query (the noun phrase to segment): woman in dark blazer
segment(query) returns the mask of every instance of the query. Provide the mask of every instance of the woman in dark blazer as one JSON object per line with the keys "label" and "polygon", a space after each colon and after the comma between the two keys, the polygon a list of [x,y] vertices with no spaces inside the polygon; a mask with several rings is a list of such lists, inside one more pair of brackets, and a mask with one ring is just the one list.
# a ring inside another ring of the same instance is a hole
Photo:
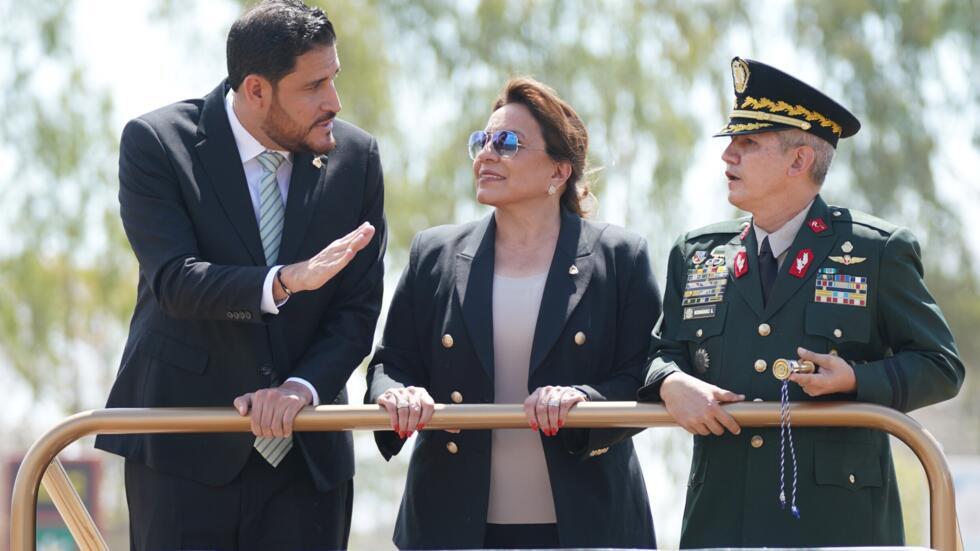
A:
{"label": "woman in dark blazer", "polygon": [[377,444],[386,460],[400,451],[405,439],[430,420],[434,403],[523,403],[530,430],[421,431],[415,444],[394,536],[399,548],[656,547],[654,530],[643,477],[628,430],[561,429],[568,410],[580,401],[633,400],[642,379],[650,332],[662,309],[644,239],[617,226],[585,220],[584,202],[592,200],[585,177],[588,135],[575,111],[546,86],[531,79],[511,79],[496,102],[486,130],[472,133],[469,143],[479,202],[496,207],[493,213],[477,222],[433,228],[419,233],[412,244],[409,263],[394,294],[382,340],[369,366],[366,402],[380,404],[390,413],[393,431],[375,432]]}

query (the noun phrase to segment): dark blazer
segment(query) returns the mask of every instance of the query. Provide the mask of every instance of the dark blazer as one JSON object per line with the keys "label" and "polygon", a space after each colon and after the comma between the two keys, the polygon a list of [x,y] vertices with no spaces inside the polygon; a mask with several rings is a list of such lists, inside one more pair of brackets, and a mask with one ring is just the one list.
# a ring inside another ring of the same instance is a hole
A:
{"label": "dark blazer", "polygon": [[[138,299],[118,374],[106,407],[231,407],[235,396],[280,383],[292,375],[304,378],[316,388],[322,403],[346,403],[345,382],[369,351],[381,303],[386,229],[383,214],[383,180],[376,141],[362,130],[338,120],[334,127],[337,145],[321,168],[313,167],[311,154],[294,155],[279,262],[285,264],[307,259],[366,220],[378,228],[373,240],[340,274],[318,290],[296,294],[273,316],[260,312],[262,286],[268,272],[242,166],[224,106],[225,81],[204,98],[173,104],[130,121],[123,131],[120,155],[120,201],[122,222],[139,263]],[[239,472],[251,452],[254,436],[249,433],[192,435],[99,436],[96,446],[168,473],[215,485],[227,483]],[[295,439],[319,489],[326,491],[353,477],[354,467],[350,433],[297,433]]]}
{"label": "dark blazer", "polygon": [[[616,226],[584,220],[563,209],[559,238],[545,286],[532,345],[528,392],[545,385],[575,385],[587,392],[591,400],[631,400],[640,385],[652,327],[660,311],[660,298],[651,272],[645,240]],[[394,294],[382,340],[369,366],[366,402],[373,403],[386,389],[413,385],[425,387],[437,403],[452,403],[455,391],[464,403],[494,403],[491,290],[494,270],[495,217],[491,215],[477,222],[429,229],[418,234],[412,244],[409,263]],[[555,437],[541,437],[550,476],[561,546],[653,548],[656,542],[645,484],[628,430],[563,430]],[[437,430],[420,431],[413,454],[393,540],[400,548],[477,548],[483,545],[490,487],[491,430],[474,430],[453,434]],[[403,442],[392,431],[375,432],[376,443],[386,459],[399,452]],[[586,337],[581,345],[575,341],[579,331]]]}
{"label": "dark blazer", "polygon": [[[663,318],[655,339],[656,352],[640,399],[659,401],[659,387],[666,376],[679,370],[745,396],[747,400],[780,401],[781,382],[772,375],[772,363],[779,358],[797,359],[796,347],[837,355],[854,363],[857,393],[810,397],[795,382],[788,385],[790,401],[854,401],[874,403],[905,412],[955,396],[965,374],[949,327],[924,284],[919,246],[909,231],[860,212],[828,205],[817,196],[781,267],[767,303],[763,305],[755,235],[746,219],[715,224],[683,235],[670,253]],[[793,435],[799,470],[797,502],[802,516],[797,520],[779,505],[779,428],[744,428],[740,435],[696,436],[681,538],[681,548],[740,547],[886,546],[903,544],[902,514],[887,434],[863,428],[794,428]],[[697,289],[710,257],[728,272],[710,298],[695,305],[684,297],[705,296]],[[851,294],[827,301],[821,291],[832,280],[838,288],[852,287]],[[734,259],[744,249],[747,271],[740,275]],[[791,464],[787,453],[786,499],[791,500]]]}

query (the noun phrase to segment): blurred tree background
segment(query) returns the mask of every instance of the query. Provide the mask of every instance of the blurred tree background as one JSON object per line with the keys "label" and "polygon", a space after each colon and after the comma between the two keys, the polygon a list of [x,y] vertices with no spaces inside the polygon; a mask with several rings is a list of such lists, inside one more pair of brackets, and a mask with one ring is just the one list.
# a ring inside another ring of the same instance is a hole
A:
{"label": "blurred tree background", "polygon": [[[379,137],[385,169],[390,240],[389,276],[398,276],[413,233],[428,226],[474,218],[485,211],[473,201],[470,164],[463,145],[469,132],[484,126],[491,102],[508,76],[528,73],[552,85],[580,112],[589,129],[600,217],[622,223],[647,236],[661,281],[666,268],[663,256],[673,238],[714,207],[715,218],[737,214],[725,206],[720,147],[708,137],[722,125],[733,95],[728,62],[734,54],[766,61],[798,75],[841,101],[862,119],[862,132],[841,144],[823,194],[829,201],[861,209],[914,229],[923,246],[928,283],[951,324],[968,367],[980,356],[980,302],[975,223],[971,214],[980,214],[980,190],[972,163],[980,157],[980,11],[979,0],[851,0],[776,2],[681,0],[484,0],[321,0],[337,28],[343,73],[338,83],[344,105],[342,116]],[[135,294],[136,266],[118,219],[116,167],[120,122],[140,113],[119,113],[111,87],[92,84],[75,18],[85,10],[104,12],[104,33],[131,23],[113,20],[113,8],[87,0],[0,1],[0,183],[0,368],[11,389],[27,397],[4,410],[2,451],[25,447],[49,424],[36,422],[37,406],[55,415],[101,406],[115,372]],[[190,24],[198,4],[183,0],[146,0],[151,20],[140,24],[164,27],[173,39],[167,44],[118,44],[144,52],[149,65],[159,56],[205,56],[223,68],[223,38],[240,4],[229,0],[226,19]],[[958,399],[915,413],[952,453],[980,454],[980,380],[972,373]],[[401,487],[368,445],[358,447],[362,475],[357,486],[380,514],[394,513]],[[653,457],[683,455],[690,441],[681,435],[660,440]],[[169,76],[161,73],[147,88],[166,87]],[[682,478],[688,465],[672,460],[672,470]],[[222,76],[221,72],[197,92],[204,95]],[[914,518],[908,530],[922,530]],[[205,42],[216,51],[199,52]]]}

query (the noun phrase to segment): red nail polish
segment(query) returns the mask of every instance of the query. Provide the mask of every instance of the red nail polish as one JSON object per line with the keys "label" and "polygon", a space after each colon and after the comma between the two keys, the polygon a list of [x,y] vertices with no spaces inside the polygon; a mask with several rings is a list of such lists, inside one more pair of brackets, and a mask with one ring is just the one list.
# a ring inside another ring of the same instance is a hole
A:
{"label": "red nail polish", "polygon": [[532,422],[530,425],[532,430],[536,431],[538,430],[538,426],[537,423]]}
{"label": "red nail polish", "polygon": [[419,431],[424,430],[425,425],[421,423],[417,426],[417,428]]}
{"label": "red nail polish", "polygon": [[564,421],[562,420],[558,420],[558,428],[562,428],[564,425]]}

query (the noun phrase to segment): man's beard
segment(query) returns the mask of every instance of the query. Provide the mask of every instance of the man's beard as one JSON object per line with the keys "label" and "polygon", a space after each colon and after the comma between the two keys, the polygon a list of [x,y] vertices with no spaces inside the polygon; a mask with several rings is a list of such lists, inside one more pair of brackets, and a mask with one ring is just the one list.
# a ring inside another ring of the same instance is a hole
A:
{"label": "man's beard", "polygon": [[272,140],[287,151],[298,154],[310,153],[317,155],[327,153],[335,148],[336,144],[331,131],[330,142],[325,147],[315,148],[307,141],[307,137],[312,129],[317,125],[336,118],[336,112],[329,112],[325,114],[305,129],[291,117],[282,107],[276,94],[273,93],[272,104],[269,112],[262,124],[262,131]]}

